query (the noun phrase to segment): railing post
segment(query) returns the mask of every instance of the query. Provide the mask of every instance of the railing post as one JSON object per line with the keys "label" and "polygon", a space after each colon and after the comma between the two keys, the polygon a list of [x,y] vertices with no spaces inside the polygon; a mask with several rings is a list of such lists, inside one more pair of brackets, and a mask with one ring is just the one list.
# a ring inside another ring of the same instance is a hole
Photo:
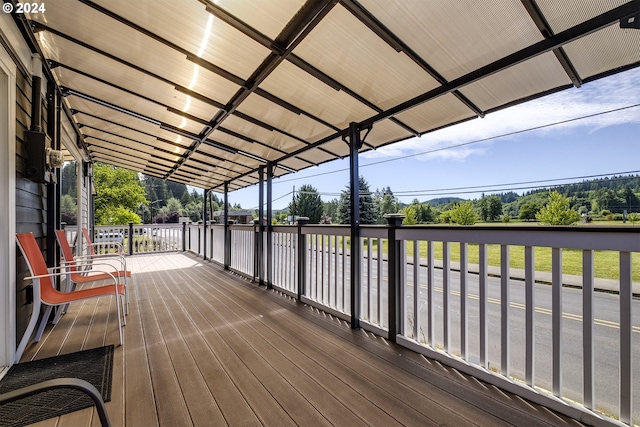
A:
{"label": "railing post", "polygon": [[188,231],[188,248],[190,252],[192,248],[191,247],[191,223],[190,221],[187,229]]}
{"label": "railing post", "polygon": [[203,260],[207,260],[207,216],[208,218],[207,211],[207,204],[208,192],[206,191],[204,192],[203,203],[203,221],[203,256]]}
{"label": "railing post", "polygon": [[198,221],[198,247],[197,245],[198,249],[197,253],[198,255],[200,254],[201,246],[201,229],[200,225],[201,221]]}
{"label": "railing post", "polygon": [[232,262],[233,247],[232,236],[232,230],[229,226],[232,221],[227,221],[229,222],[225,228],[225,267],[226,271],[230,269]]}
{"label": "railing post", "polygon": [[182,251],[185,252],[186,250],[186,227],[187,223],[188,222],[184,221],[182,223]]}
{"label": "railing post", "polygon": [[128,235],[129,233],[128,240],[128,249],[129,255],[132,255],[133,253],[133,222],[129,222],[129,230]]}
{"label": "railing post", "polygon": [[306,217],[298,217],[297,222],[298,243],[297,260],[298,266],[297,289],[297,298],[300,302],[302,297],[306,292],[306,255],[307,249],[306,236],[302,232],[302,227],[308,224],[310,218]]}
{"label": "railing post", "polygon": [[400,256],[402,252],[400,248],[401,242],[396,241],[396,231],[402,224],[405,215],[401,214],[388,214],[384,216],[388,224],[388,326],[389,330],[388,337],[389,341],[396,342],[396,335],[403,334],[402,326],[403,324],[402,320],[401,277],[401,269],[404,268],[405,262]]}
{"label": "railing post", "polygon": [[254,225],[254,251],[253,274],[253,281],[259,281],[259,259],[260,249],[259,243],[260,223],[260,219],[254,219],[253,225]]}

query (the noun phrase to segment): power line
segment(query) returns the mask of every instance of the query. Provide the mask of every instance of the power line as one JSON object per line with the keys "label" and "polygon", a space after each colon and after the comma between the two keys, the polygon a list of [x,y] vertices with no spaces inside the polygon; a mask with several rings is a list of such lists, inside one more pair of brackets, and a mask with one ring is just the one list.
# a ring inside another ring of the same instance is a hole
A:
{"label": "power line", "polygon": [[[394,195],[408,196],[413,195],[425,195],[422,193],[442,192],[446,191],[469,190],[475,190],[473,191],[460,191],[465,193],[472,192],[478,192],[482,190],[487,191],[507,191],[511,190],[537,188],[536,186],[530,187],[521,187],[507,188],[510,186],[528,184],[538,184],[561,181],[603,177],[629,174],[640,173],[640,170],[631,171],[611,173],[579,176],[560,178],[542,180],[526,181],[511,183],[493,184],[476,186],[472,186],[423,190],[401,191],[394,192]],[[613,178],[610,180],[624,180],[633,179],[637,177],[621,177],[617,178]],[[558,183],[552,186],[578,184],[574,182],[575,183]],[[491,187],[504,187],[495,189]],[[459,193],[451,193],[455,195]]]}
{"label": "power line", "polygon": [[[596,113],[578,117],[529,128],[489,137],[429,150],[417,153],[410,154],[403,156],[387,159],[361,165],[360,168],[368,167],[391,162],[438,152],[470,145],[488,141],[505,137],[512,136],[528,132],[577,121],[634,108],[639,107],[640,103],[631,105]],[[279,180],[278,183],[283,183],[322,176],[342,172],[348,171],[350,168],[343,168],[332,171],[325,172],[298,178],[294,178]]]}

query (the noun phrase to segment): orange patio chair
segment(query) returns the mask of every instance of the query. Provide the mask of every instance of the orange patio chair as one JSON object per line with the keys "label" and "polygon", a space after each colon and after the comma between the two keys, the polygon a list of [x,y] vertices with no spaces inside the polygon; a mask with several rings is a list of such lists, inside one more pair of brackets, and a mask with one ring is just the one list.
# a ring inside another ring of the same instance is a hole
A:
{"label": "orange patio chair", "polygon": [[[89,251],[89,255],[92,256],[98,255],[95,250],[95,247],[114,247],[118,249],[115,255],[125,255],[124,248],[119,242],[114,242],[96,243],[92,242],[90,235],[87,228],[82,227],[82,231],[87,247]],[[109,253],[104,255],[114,255],[114,253]]]}
{"label": "orange patio chair", "polygon": [[[64,230],[56,230],[56,238],[61,251],[62,258],[67,272],[67,280],[66,291],[71,291],[75,290],[75,284],[81,284],[98,280],[107,280],[111,279],[112,275],[117,277],[118,281],[125,285],[125,293],[127,305],[126,311],[128,314],[128,294],[126,286],[127,277],[131,277],[131,271],[126,270],[126,262],[123,256],[105,256],[99,255],[79,257],[74,257],[73,253],[65,234]],[[90,270],[97,265],[101,265],[114,270],[107,273]],[[66,306],[63,310],[57,313],[58,318],[62,313],[66,311]],[[108,261],[116,262],[115,266]],[[104,261],[96,264],[96,260]],[[84,267],[90,268],[88,271]]]}
{"label": "orange patio chair", "polygon": [[123,342],[122,327],[127,323],[124,316],[126,287],[118,282],[115,275],[106,274],[110,276],[113,282],[112,284],[69,292],[61,292],[55,289],[52,281],[52,277],[68,275],[66,271],[54,272],[60,268],[51,268],[51,273],[47,267],[41,251],[32,233],[16,234],[18,245],[27,263],[31,276],[24,279],[33,281],[33,307],[30,319],[24,334],[16,350],[14,362],[18,363],[35,328],[42,306],[47,306],[42,318],[40,327],[34,341],[39,341],[43,330],[53,307],[60,307],[76,301],[105,296],[115,296],[117,312],[120,346]]}

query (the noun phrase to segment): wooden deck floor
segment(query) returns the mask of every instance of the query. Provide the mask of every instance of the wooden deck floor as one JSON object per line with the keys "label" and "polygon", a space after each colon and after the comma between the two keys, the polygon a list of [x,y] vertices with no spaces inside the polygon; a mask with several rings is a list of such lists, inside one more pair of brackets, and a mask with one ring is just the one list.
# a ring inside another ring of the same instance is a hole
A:
{"label": "wooden deck floor", "polygon": [[[115,350],[112,399],[106,405],[113,426],[282,426],[437,425],[468,426],[531,425],[576,426],[580,424],[439,364],[364,331],[354,331],[343,321],[223,271],[217,266],[183,253],[128,257],[129,268],[133,271],[130,309],[125,330],[125,344]],[[22,361],[42,358],[118,342],[116,321],[105,298],[74,304],[56,327],[48,330],[40,343],[28,347]],[[38,426],[98,426],[98,418],[93,409],[88,409],[42,422]]]}

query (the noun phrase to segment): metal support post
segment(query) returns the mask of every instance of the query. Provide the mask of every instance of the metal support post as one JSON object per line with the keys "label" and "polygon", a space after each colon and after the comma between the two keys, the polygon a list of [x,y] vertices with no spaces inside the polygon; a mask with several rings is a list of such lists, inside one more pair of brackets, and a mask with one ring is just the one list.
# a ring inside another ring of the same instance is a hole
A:
{"label": "metal support post", "polygon": [[186,250],[186,228],[187,222],[185,221],[183,221],[182,226],[182,251],[185,252]]}
{"label": "metal support post", "polygon": [[297,221],[298,240],[297,255],[298,263],[297,286],[297,297],[298,301],[301,301],[302,296],[306,294],[306,263],[307,243],[306,236],[302,232],[303,226],[307,225],[309,221],[309,217],[299,217]]}
{"label": "metal support post", "polygon": [[273,200],[272,185],[274,166],[272,163],[267,163],[267,221],[266,228],[267,236],[266,254],[267,284],[267,289],[273,289],[273,250],[272,246],[273,242],[273,232],[272,219],[273,215],[272,208],[272,198]]}
{"label": "metal support post", "polygon": [[224,254],[223,261],[225,270],[229,270],[230,266],[231,250],[231,244],[229,232],[229,226],[228,222],[229,216],[228,186],[228,182],[224,182],[224,211],[223,216],[224,238]]}
{"label": "metal support post", "polygon": [[402,297],[401,293],[402,281],[401,269],[404,268],[404,261],[400,256],[402,252],[400,246],[403,243],[396,240],[396,232],[397,228],[401,227],[405,215],[401,214],[388,214],[384,216],[388,224],[388,309],[389,341],[396,342],[396,335],[405,333],[402,329],[403,324],[402,319]]}
{"label": "metal support post", "polygon": [[265,285],[264,268],[264,234],[265,230],[264,211],[264,166],[260,166],[258,169],[259,179],[259,198],[258,217],[259,223],[256,255],[257,259],[258,277],[259,285]]}
{"label": "metal support post", "polygon": [[207,216],[208,218],[207,211],[207,202],[208,192],[209,191],[205,190],[203,196],[203,232],[203,260],[207,260]]}
{"label": "metal support post", "polygon": [[128,235],[128,253],[129,255],[133,255],[133,246],[134,248],[133,239],[134,241],[133,235],[134,237],[133,230],[133,222],[129,222]]}
{"label": "metal support post", "polygon": [[360,317],[361,265],[360,226],[360,203],[359,180],[359,150],[362,146],[362,142],[360,136],[360,129],[357,123],[352,122],[349,126],[350,175],[350,197],[351,209],[350,224],[351,222],[350,257],[351,311],[351,328],[356,329],[360,327]]}

